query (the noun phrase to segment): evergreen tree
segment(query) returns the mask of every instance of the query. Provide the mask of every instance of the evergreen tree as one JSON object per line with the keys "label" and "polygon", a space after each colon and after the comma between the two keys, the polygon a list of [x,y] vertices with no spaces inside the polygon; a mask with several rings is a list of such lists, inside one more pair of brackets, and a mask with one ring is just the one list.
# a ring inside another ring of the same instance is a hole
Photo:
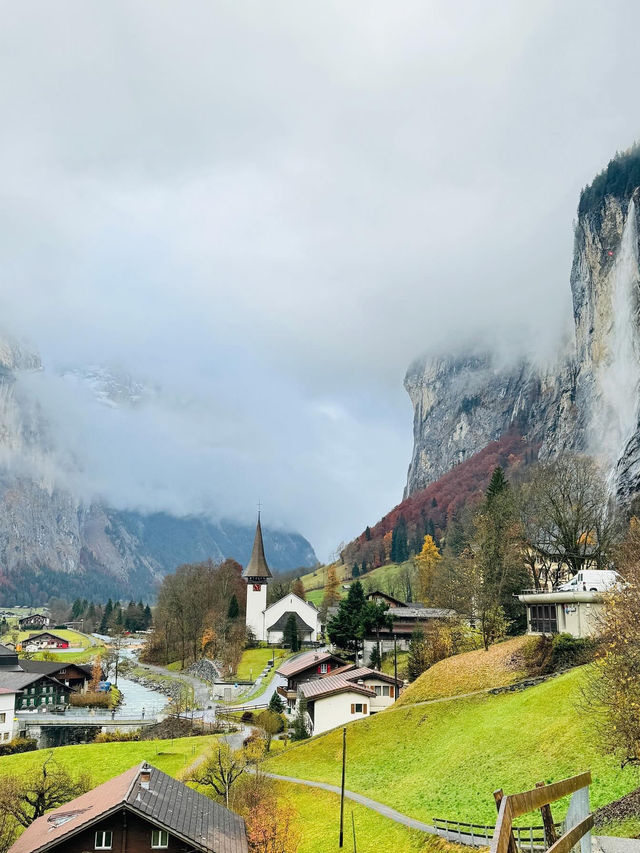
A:
{"label": "evergreen tree", "polygon": [[366,574],[367,570],[367,565],[365,560],[363,560],[360,571],[360,575],[362,575]]}
{"label": "evergreen tree", "polygon": [[73,603],[71,613],[71,619],[75,621],[82,615],[83,611],[83,606],[82,602],[80,598],[76,598]]}
{"label": "evergreen tree", "polygon": [[113,603],[111,598],[109,598],[105,607],[99,629],[99,633],[106,634],[111,626],[111,622],[113,613]]}
{"label": "evergreen tree", "polygon": [[284,645],[289,647],[291,651],[296,652],[300,650],[300,640],[298,632],[296,619],[294,614],[291,612],[284,627],[283,638]]}
{"label": "evergreen tree", "polygon": [[381,670],[381,657],[380,652],[377,645],[373,649],[370,656],[369,662],[369,666],[375,669]]}
{"label": "evergreen tree", "polygon": [[407,665],[407,669],[409,681],[413,681],[423,672],[428,668],[428,651],[423,631],[419,627],[413,631],[409,645],[409,653]]}
{"label": "evergreen tree", "polygon": [[231,598],[229,604],[227,615],[228,618],[232,620],[238,618],[239,614],[239,605],[237,597],[234,592]]}
{"label": "evergreen tree", "polygon": [[356,562],[354,564],[352,568],[352,577],[354,578],[358,578],[360,574],[360,569]]}
{"label": "evergreen tree", "polygon": [[152,615],[151,610],[149,605],[147,604],[144,609],[145,625],[146,630],[151,626],[152,622]]}
{"label": "evergreen tree", "polygon": [[486,498],[489,503],[496,497],[510,487],[508,482],[501,467],[497,466],[494,470],[488,487],[486,493]]}
{"label": "evergreen tree", "polygon": [[274,692],[272,695],[268,705],[268,708],[271,712],[279,714],[283,713],[285,708],[283,700],[277,692]]}
{"label": "evergreen tree", "polygon": [[292,725],[292,740],[302,740],[309,737],[309,732],[307,722],[307,700],[303,695],[298,704],[298,709]]}
{"label": "evergreen tree", "polygon": [[365,530],[365,537],[366,541],[370,541],[371,539],[371,531],[369,526],[367,525],[366,529]]}
{"label": "evergreen tree", "polygon": [[403,515],[400,515],[397,520],[392,532],[391,555],[391,561],[395,563],[400,563],[406,561],[409,556],[407,537],[407,526]]}
{"label": "evergreen tree", "polygon": [[356,653],[364,634],[363,615],[366,605],[366,601],[361,581],[352,582],[346,599],[340,602],[337,614],[328,621],[327,632],[330,640],[341,648]]}

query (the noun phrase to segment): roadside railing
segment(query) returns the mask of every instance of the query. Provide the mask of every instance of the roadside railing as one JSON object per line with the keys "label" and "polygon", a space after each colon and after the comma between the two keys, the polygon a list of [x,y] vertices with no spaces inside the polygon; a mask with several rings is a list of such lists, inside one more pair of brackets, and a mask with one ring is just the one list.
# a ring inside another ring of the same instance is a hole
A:
{"label": "roadside railing", "polygon": [[[439,835],[451,841],[455,840],[462,844],[469,846],[489,846],[495,830],[495,825],[477,824],[438,818],[433,818],[433,823]],[[534,853],[545,850],[545,826],[516,827],[512,828],[519,850]],[[562,823],[554,823],[556,832],[562,832]]]}

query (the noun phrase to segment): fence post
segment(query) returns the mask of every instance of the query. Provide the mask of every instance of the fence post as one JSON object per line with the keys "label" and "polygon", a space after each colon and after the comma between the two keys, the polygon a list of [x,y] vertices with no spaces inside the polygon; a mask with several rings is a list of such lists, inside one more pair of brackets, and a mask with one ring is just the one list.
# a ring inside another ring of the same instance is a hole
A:
{"label": "fence post", "polygon": [[[499,789],[496,791],[494,791],[494,797],[496,804],[496,808],[499,813],[501,805],[504,798],[503,789]],[[514,837],[513,830],[510,833],[509,842],[508,853],[518,853],[516,842]]]}
{"label": "fence post", "polygon": [[[557,841],[558,837],[556,833],[555,825],[552,814],[550,804],[548,804],[541,807],[540,810],[543,824],[545,841],[547,848]],[[536,788],[545,787],[544,781],[536,783]]]}

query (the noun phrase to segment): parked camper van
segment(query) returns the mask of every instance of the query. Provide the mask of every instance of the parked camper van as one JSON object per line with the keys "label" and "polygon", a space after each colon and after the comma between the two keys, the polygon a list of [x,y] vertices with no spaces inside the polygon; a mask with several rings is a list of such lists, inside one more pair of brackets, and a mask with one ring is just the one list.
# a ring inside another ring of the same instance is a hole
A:
{"label": "parked camper van", "polygon": [[609,589],[622,581],[620,576],[616,571],[610,570],[581,570],[571,580],[558,588],[559,591],[604,591]]}

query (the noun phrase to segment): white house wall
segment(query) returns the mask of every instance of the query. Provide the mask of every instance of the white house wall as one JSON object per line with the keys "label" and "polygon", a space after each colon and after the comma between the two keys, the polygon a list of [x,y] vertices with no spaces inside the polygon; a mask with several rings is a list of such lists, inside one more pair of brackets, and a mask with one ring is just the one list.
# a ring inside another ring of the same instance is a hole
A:
{"label": "white house wall", "polygon": [[[314,723],[313,734],[316,735],[349,722],[369,716],[372,697],[364,696],[359,693],[349,691],[321,698],[314,699]],[[351,714],[351,704],[362,704],[367,706],[367,712]]]}
{"label": "white house wall", "polygon": [[6,743],[12,739],[14,731],[14,713],[16,697],[12,692],[11,694],[0,694],[0,743]]}

